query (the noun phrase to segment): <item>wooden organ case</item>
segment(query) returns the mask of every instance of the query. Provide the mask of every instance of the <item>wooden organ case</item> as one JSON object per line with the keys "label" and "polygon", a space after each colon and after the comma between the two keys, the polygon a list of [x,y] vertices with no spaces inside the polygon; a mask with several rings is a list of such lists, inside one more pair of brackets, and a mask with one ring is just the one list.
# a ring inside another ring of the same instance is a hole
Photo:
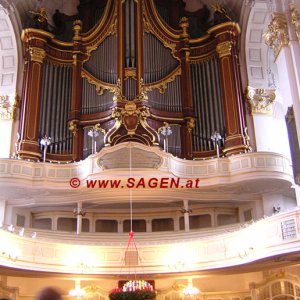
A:
{"label": "wooden organ case", "polygon": [[[245,128],[239,68],[237,43],[240,31],[238,24],[231,21],[220,22],[207,29],[204,35],[198,38],[191,38],[189,34],[189,21],[177,12],[178,22],[177,28],[173,28],[167,24],[159,13],[155,0],[107,0],[102,13],[91,27],[84,26],[85,20],[90,20],[86,15],[80,20],[73,21],[72,41],[62,41],[55,37],[54,33],[36,28],[26,28],[21,35],[26,49],[26,60],[24,74],[22,115],[20,125],[19,157],[39,161],[42,156],[39,141],[43,135],[51,136],[51,143],[46,160],[64,162],[81,160],[91,154],[92,143],[96,143],[96,152],[105,147],[128,141],[135,141],[151,146],[162,145],[163,136],[160,129],[167,124],[172,128],[172,134],[169,138],[169,152],[186,159],[195,159],[215,156],[217,152],[210,136],[217,131],[221,136],[221,155],[228,155],[249,151]],[[88,134],[92,129],[98,132],[92,140]]]}

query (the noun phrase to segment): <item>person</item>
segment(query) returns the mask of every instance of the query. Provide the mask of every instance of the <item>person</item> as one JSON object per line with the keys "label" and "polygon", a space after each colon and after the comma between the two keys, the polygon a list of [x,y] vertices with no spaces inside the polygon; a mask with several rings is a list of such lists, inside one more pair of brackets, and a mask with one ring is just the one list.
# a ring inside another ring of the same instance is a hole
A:
{"label": "person", "polygon": [[56,289],[52,287],[46,287],[39,291],[39,292],[36,297],[36,300],[62,300],[62,297],[60,292]]}

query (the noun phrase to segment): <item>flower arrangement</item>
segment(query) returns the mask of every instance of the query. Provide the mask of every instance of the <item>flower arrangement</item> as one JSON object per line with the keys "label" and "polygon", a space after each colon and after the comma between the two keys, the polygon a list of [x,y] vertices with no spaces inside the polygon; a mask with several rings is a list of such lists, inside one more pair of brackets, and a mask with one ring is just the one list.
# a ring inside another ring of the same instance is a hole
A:
{"label": "flower arrangement", "polygon": [[154,290],[153,291],[153,287],[149,282],[142,280],[130,280],[123,285],[123,287],[119,288],[114,288],[111,292],[109,296],[110,300],[141,300],[152,299],[156,297],[156,294]]}

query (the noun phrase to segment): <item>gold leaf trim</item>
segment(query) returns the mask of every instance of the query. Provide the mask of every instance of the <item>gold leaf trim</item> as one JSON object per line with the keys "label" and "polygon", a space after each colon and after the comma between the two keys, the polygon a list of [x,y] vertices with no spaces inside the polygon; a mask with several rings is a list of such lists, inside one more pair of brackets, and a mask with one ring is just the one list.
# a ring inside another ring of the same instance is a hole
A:
{"label": "gold leaf trim", "polygon": [[110,92],[115,92],[116,88],[114,85],[108,84],[96,78],[88,72],[86,70],[82,69],[81,73],[81,77],[87,79],[87,81],[91,84],[95,85],[95,87],[96,91],[99,96],[103,95],[104,91],[107,90]]}
{"label": "gold leaf trim", "polygon": [[180,76],[182,73],[181,68],[179,65],[177,68],[166,77],[160,81],[144,85],[144,89],[147,91],[150,91],[154,89],[158,89],[161,94],[165,93],[167,89],[167,85],[175,80],[176,76]]}

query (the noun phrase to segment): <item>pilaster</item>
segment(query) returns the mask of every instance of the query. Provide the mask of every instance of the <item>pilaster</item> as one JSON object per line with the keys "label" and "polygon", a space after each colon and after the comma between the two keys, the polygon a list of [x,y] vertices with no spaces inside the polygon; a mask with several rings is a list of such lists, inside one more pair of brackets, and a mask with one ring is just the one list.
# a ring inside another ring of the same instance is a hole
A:
{"label": "pilaster", "polygon": [[25,72],[26,80],[26,84],[24,87],[22,106],[21,135],[20,145],[18,153],[21,158],[38,161],[41,157],[40,149],[38,144],[39,134],[40,107],[41,101],[43,66],[43,62],[46,55],[45,47],[48,41],[54,37],[52,34],[41,30],[29,28],[24,30],[22,34],[22,39],[25,44],[26,50],[26,74]]}
{"label": "pilaster", "polygon": [[235,154],[247,151],[249,150],[244,137],[245,123],[242,100],[241,84],[240,79],[240,72],[238,64],[238,57],[237,42],[240,31],[239,26],[233,22],[227,22],[214,26],[207,32],[216,38],[217,42],[216,52],[218,53],[220,61],[221,80],[224,106],[225,124],[226,131],[225,146],[223,152],[227,155]]}

